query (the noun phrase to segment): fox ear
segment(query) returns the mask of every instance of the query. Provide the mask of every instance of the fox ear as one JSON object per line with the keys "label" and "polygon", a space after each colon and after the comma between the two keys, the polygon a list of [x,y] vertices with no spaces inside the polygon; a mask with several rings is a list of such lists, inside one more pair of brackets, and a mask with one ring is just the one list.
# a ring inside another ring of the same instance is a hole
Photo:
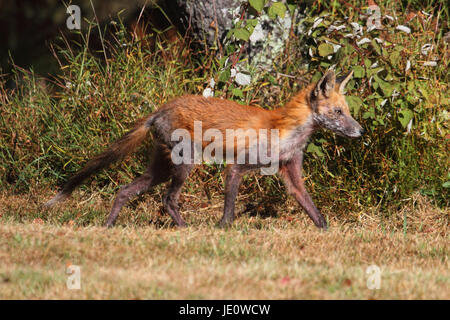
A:
{"label": "fox ear", "polygon": [[320,94],[323,94],[326,98],[330,97],[330,96],[333,91],[335,87],[335,75],[333,70],[328,70],[324,75],[317,83],[313,91],[314,97],[318,98]]}
{"label": "fox ear", "polygon": [[338,92],[341,94],[344,94],[344,91],[345,87],[350,79],[351,79],[353,75],[353,70],[346,75],[341,77],[339,77],[336,79]]}

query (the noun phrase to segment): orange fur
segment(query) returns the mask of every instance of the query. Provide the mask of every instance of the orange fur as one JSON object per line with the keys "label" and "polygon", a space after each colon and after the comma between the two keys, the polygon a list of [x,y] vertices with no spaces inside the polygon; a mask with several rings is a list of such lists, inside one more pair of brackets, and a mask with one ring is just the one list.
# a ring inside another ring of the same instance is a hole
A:
{"label": "orange fur", "polygon": [[225,138],[225,129],[254,129],[258,132],[259,129],[280,129],[280,139],[285,136],[295,128],[304,123],[311,114],[311,107],[307,98],[311,90],[311,86],[297,93],[284,107],[277,108],[273,110],[267,110],[259,107],[239,104],[233,101],[216,98],[206,98],[201,96],[191,95],[186,95],[175,99],[163,106],[162,108],[170,109],[170,116],[173,128],[178,128],[187,129],[193,137],[194,121],[202,121],[202,129],[205,130],[213,128],[221,131]]}

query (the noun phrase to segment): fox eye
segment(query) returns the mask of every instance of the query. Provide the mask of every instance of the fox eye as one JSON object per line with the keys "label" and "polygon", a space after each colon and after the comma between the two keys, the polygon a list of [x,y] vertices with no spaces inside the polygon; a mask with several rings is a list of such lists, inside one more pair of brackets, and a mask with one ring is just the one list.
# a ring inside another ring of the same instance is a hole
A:
{"label": "fox eye", "polygon": [[334,110],[336,114],[341,115],[342,115],[342,109],[338,108],[337,108]]}

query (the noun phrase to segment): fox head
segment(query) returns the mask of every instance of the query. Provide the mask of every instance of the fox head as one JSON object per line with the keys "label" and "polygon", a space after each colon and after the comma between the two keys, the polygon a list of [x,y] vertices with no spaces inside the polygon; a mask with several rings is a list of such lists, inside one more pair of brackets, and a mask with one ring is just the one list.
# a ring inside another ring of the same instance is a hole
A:
{"label": "fox head", "polygon": [[349,108],[345,100],[344,91],[346,85],[351,78],[353,73],[353,71],[347,75],[336,79],[333,71],[329,70],[325,74],[314,86],[310,94],[310,102],[312,107],[313,117],[315,124],[323,128],[326,128],[340,135],[353,138],[359,138],[364,132],[364,130],[358,122],[350,115]]}

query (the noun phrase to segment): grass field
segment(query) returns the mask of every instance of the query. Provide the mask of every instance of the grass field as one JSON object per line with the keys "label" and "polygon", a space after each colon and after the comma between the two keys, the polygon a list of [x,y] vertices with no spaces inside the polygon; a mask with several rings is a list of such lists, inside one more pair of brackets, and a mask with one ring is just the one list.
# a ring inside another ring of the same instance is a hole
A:
{"label": "grass field", "polygon": [[[332,228],[326,232],[319,231],[290,198],[279,207],[276,215],[267,216],[245,212],[246,197],[242,194],[238,206],[238,218],[232,229],[224,230],[215,227],[222,210],[222,199],[216,195],[206,205],[189,193],[183,193],[184,203],[181,211],[190,226],[184,230],[171,227],[169,218],[159,212],[158,192],[152,196],[144,196],[136,206],[127,208],[120,217],[118,227],[107,229],[100,226],[106,217],[110,203],[97,194],[89,195],[76,194],[75,198],[48,212],[39,210],[36,199],[2,194],[0,211],[0,298],[9,299],[102,299],[106,298],[119,299],[450,299],[449,244],[449,213],[432,207],[424,197],[417,196],[395,217],[377,218],[376,210],[355,214],[356,219],[340,218],[331,212],[326,212]],[[65,271],[68,265],[81,266],[81,290],[69,290],[65,284],[69,276]],[[379,290],[371,290],[366,286],[370,275],[365,272],[370,265],[376,265],[381,269]]]}

